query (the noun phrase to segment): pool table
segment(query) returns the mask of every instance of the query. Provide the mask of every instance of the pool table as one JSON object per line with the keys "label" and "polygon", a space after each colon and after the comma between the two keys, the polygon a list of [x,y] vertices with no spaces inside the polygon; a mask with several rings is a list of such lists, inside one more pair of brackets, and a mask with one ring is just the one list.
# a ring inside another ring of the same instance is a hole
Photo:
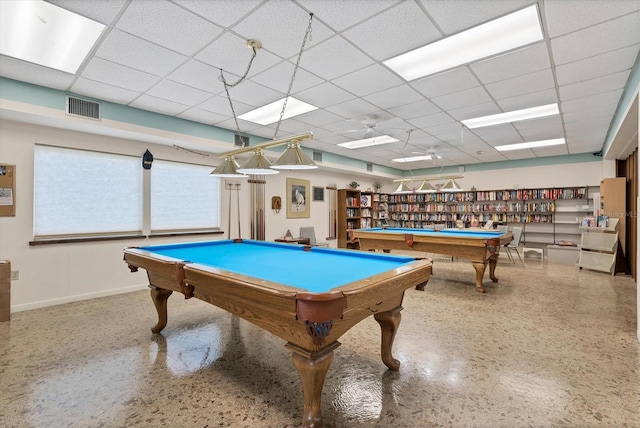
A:
{"label": "pool table", "polygon": [[195,297],[237,315],[285,340],[301,380],[304,402],[303,427],[322,427],[321,398],[326,374],[333,359],[333,352],[339,345],[338,338],[359,322],[372,315],[381,327],[381,355],[383,363],[391,370],[398,370],[400,364],[392,355],[392,344],[401,319],[400,313],[405,290],[428,281],[431,271],[431,261],[402,256],[238,239],[126,248],[123,257],[131,270],[146,269],[151,289],[151,296],[158,315],[158,322],[151,331],[158,334],[167,325],[167,300],[174,290],[188,298]]}
{"label": "pool table", "polygon": [[478,229],[444,229],[440,231],[429,229],[395,228],[386,227],[381,228],[353,229],[353,236],[359,240],[360,250],[410,250],[455,256],[470,260],[476,272],[475,283],[476,289],[480,292],[485,292],[483,285],[483,279],[487,263],[489,264],[489,274],[492,281],[497,283],[498,279],[495,275],[495,270],[499,253],[500,247],[510,242],[513,238],[511,232],[506,232]]}

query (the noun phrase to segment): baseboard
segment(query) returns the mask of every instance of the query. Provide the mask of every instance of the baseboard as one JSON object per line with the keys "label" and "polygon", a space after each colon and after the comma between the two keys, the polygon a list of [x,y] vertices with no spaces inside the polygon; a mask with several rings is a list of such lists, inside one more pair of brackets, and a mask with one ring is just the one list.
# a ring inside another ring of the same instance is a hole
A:
{"label": "baseboard", "polygon": [[38,309],[46,307],[69,303],[86,300],[137,291],[143,290],[148,288],[148,284],[141,284],[120,288],[78,295],[68,296],[61,298],[46,300],[11,306],[11,313],[14,313],[29,310]]}

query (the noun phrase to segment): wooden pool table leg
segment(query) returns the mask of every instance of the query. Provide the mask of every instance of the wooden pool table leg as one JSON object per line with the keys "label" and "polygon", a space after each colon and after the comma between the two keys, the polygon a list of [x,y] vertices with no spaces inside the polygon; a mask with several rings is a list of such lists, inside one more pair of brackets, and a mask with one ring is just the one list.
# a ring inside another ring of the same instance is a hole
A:
{"label": "wooden pool table leg", "polygon": [[493,253],[489,258],[489,275],[492,281],[494,282],[498,282],[498,278],[495,275],[495,270],[497,265],[498,257],[500,255]]}
{"label": "wooden pool table leg", "polygon": [[153,334],[157,334],[165,328],[167,324],[167,301],[169,297],[173,292],[172,290],[168,290],[160,288],[150,285],[150,294],[158,315],[158,321],[156,325],[151,329]]}
{"label": "wooden pool table leg", "polygon": [[485,262],[477,262],[473,261],[472,264],[475,269],[476,273],[476,288],[478,292],[484,293],[485,291],[482,284],[484,275],[486,269],[486,265]]}
{"label": "wooden pool table leg", "polygon": [[323,426],[321,409],[321,404],[322,392],[327,372],[333,360],[333,351],[341,344],[336,341],[331,344],[326,348],[318,352],[311,352],[303,349],[291,343],[285,345],[292,353],[292,359],[300,378],[303,390],[304,402],[303,419],[302,428],[320,428]]}
{"label": "wooden pool table leg", "polygon": [[402,307],[399,306],[389,311],[374,314],[374,318],[380,324],[382,336],[381,345],[381,357],[384,364],[392,371],[398,371],[400,366],[400,362],[392,356],[392,347],[397,330],[401,321],[401,313]]}

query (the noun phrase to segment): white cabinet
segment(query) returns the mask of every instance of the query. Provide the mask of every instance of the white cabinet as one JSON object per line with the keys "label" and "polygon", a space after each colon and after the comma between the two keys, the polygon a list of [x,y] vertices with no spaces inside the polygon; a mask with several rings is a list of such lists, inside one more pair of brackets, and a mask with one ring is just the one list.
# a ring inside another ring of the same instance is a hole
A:
{"label": "white cabinet", "polygon": [[618,254],[619,246],[618,223],[617,219],[610,219],[610,224],[608,228],[590,227],[581,227],[582,233],[580,248],[580,255],[578,265],[581,268],[585,268],[609,273],[613,274],[617,273],[616,267],[617,263],[622,255]]}

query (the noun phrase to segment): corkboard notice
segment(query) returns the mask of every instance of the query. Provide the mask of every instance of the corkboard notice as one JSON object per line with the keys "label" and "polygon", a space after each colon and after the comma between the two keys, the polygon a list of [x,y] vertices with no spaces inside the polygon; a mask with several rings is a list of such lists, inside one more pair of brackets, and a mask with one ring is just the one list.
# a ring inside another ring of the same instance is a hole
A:
{"label": "corkboard notice", "polygon": [[15,216],[16,197],[15,192],[15,165],[1,164],[0,162],[0,216]]}

